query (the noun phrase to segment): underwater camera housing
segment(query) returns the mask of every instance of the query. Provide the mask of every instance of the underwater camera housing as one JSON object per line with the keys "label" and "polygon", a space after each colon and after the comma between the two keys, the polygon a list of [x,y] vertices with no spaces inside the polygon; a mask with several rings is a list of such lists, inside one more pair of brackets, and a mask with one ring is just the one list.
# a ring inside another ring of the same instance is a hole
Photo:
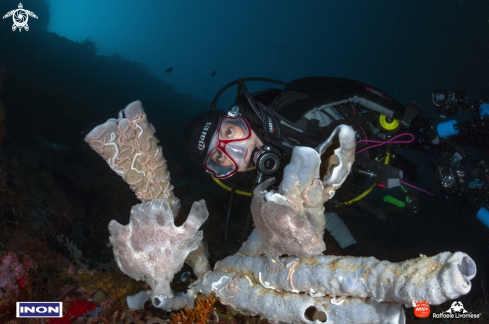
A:
{"label": "underwater camera housing", "polygon": [[269,145],[265,145],[263,150],[257,158],[256,162],[256,166],[258,171],[266,175],[271,175],[276,173],[279,169],[282,163],[281,164],[282,157],[278,150]]}
{"label": "underwater camera housing", "polygon": [[284,166],[283,157],[278,150],[273,147],[269,145],[265,145],[256,160],[256,165],[258,173],[257,177],[255,181],[256,183],[260,183],[264,181],[264,177],[270,177],[276,174],[279,170],[283,170]]}

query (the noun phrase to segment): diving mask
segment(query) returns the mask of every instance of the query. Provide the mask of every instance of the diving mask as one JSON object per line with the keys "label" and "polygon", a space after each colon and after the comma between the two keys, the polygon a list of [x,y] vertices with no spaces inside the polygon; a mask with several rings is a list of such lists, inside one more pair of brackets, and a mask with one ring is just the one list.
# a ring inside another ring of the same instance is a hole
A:
{"label": "diving mask", "polygon": [[248,123],[241,115],[237,117],[221,117],[218,127],[211,140],[208,152],[204,162],[204,166],[208,172],[212,173],[216,177],[221,179],[230,177],[238,171],[239,167],[249,162],[252,148],[248,152],[246,151],[252,134],[251,129]]}

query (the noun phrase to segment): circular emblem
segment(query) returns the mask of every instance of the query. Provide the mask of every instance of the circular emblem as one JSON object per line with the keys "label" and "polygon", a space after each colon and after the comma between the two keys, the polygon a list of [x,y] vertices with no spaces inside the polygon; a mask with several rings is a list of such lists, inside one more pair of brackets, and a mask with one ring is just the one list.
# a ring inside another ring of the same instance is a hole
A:
{"label": "circular emblem", "polygon": [[18,28],[20,32],[21,31],[23,27],[27,32],[29,29],[29,27],[27,23],[28,21],[28,17],[30,16],[37,19],[39,17],[32,12],[28,10],[23,9],[23,4],[19,2],[18,9],[10,11],[1,18],[3,19],[7,18],[11,16],[12,16],[13,20],[12,30],[14,31]]}

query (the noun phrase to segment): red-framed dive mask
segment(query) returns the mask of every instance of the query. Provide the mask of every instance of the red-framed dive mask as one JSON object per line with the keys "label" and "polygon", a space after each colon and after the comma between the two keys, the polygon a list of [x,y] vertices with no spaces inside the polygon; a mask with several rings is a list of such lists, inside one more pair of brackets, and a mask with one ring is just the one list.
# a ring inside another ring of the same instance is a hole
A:
{"label": "red-framed dive mask", "polygon": [[218,127],[211,140],[208,152],[204,162],[204,166],[208,172],[212,173],[216,177],[221,179],[230,177],[236,173],[245,160],[245,155],[249,140],[251,137],[251,129],[248,123],[242,116],[237,117],[221,117]]}

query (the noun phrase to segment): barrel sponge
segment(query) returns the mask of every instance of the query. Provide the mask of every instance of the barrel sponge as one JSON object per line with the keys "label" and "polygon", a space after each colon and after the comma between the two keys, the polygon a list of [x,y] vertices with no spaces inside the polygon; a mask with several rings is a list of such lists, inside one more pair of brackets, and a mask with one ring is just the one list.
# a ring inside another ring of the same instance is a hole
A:
{"label": "barrel sponge", "polygon": [[109,223],[110,241],[112,245],[116,261],[121,271],[130,277],[137,280],[144,280],[153,289],[149,294],[151,298],[158,297],[169,298],[173,297],[170,287],[170,283],[175,273],[181,269],[188,254],[197,249],[203,237],[203,232],[198,229],[209,216],[204,200],[194,203],[186,221],[182,226],[178,227],[174,225],[173,213],[169,203],[163,199],[156,199],[152,201],[133,206],[131,210],[129,225],[124,226],[113,220]]}

